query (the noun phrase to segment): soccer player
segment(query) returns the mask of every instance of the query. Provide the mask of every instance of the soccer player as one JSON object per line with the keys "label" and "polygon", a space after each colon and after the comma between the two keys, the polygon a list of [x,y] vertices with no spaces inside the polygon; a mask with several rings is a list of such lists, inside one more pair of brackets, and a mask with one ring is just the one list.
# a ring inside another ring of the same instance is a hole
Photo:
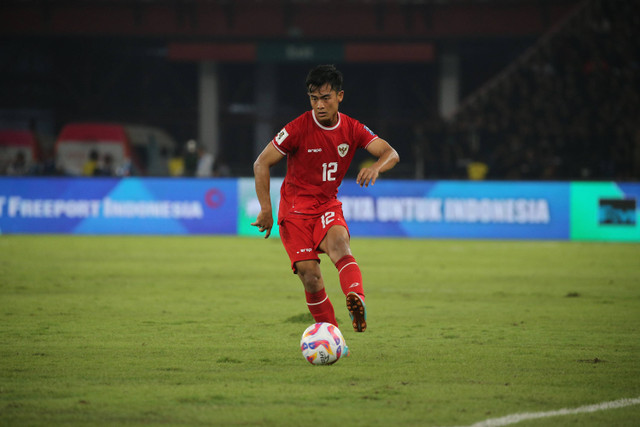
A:
{"label": "soccer player", "polygon": [[333,305],[327,295],[320,267],[319,253],[326,253],[338,270],[341,288],[346,296],[346,304],[355,331],[364,332],[367,326],[365,298],[361,271],[350,249],[350,236],[337,193],[357,149],[364,148],[378,160],[362,169],[358,173],[356,181],[361,187],[375,184],[379,174],[394,167],[399,160],[399,155],[388,143],[358,121],[337,111],[344,96],[342,74],[333,65],[321,65],[312,69],[307,76],[306,83],[311,109],[286,125],[269,143],[254,162],[255,188],[261,208],[254,225],[268,238],[273,226],[273,219],[270,195],[270,168],[287,156],[287,172],[280,191],[281,196],[278,214],[281,239],[291,261],[291,268],[303,283],[308,307],[316,322],[327,322],[337,326]]}

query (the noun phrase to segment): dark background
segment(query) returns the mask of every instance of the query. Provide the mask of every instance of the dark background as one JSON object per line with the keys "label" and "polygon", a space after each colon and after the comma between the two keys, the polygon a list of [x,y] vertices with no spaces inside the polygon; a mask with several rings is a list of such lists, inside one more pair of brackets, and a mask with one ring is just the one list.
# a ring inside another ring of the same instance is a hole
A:
{"label": "dark background", "polygon": [[[529,50],[542,51],[570,26],[588,25],[611,16],[627,15],[628,27],[637,21],[638,7],[627,1],[613,0],[612,10],[604,10],[600,1],[491,0],[479,1],[252,0],[170,1],[153,0],[91,1],[4,1],[0,7],[0,124],[4,127],[30,127],[52,141],[65,123],[76,121],[109,121],[164,127],[181,145],[198,134],[198,63],[170,59],[168,46],[172,43],[243,42],[258,43],[262,41],[410,43],[418,41],[434,45],[434,60],[416,63],[336,63],[345,75],[345,98],[341,110],[365,123],[397,148],[404,162],[393,174],[405,178],[467,178],[466,165],[476,157],[490,166],[489,179],[589,179],[593,178],[638,179],[637,161],[616,169],[616,158],[610,157],[609,170],[586,159],[584,164],[570,165],[566,159],[594,144],[601,146],[600,155],[608,155],[609,140],[592,141],[589,136],[550,155],[547,151],[559,145],[556,140],[544,144],[539,133],[513,147],[513,134],[524,134],[511,121],[534,123],[542,116],[537,113],[509,119],[509,125],[487,114],[499,104],[492,79],[526,57]],[[260,65],[257,61],[219,62],[220,107],[220,148],[234,175],[250,175],[254,157],[256,78]],[[272,123],[273,133],[308,107],[303,78],[315,62],[276,62],[278,97]],[[445,121],[438,112],[439,62],[442,52],[455,52],[459,58],[460,112]],[[625,131],[614,120],[602,125],[606,134],[621,132],[628,158],[635,159],[637,147],[637,96],[627,107]],[[625,90],[638,90],[638,42],[631,42],[622,65],[634,71],[624,80]],[[546,90],[544,97],[553,97],[555,92],[534,82],[529,89],[508,96],[517,105],[506,108],[514,112],[537,92]],[[523,163],[560,162],[552,173],[523,174]],[[600,50],[599,43],[577,34],[575,40],[586,40],[579,67]],[[498,153],[516,150],[513,168],[504,167],[508,161]],[[418,149],[417,127],[422,128],[427,148]],[[419,177],[416,155],[423,160],[427,170]],[[561,67],[554,63],[554,80],[563,81]],[[567,57],[548,54],[546,59],[562,63]],[[493,116],[508,117],[508,112],[497,110]],[[488,138],[486,129],[496,129]],[[568,47],[581,49],[578,42]],[[526,147],[537,147],[532,154]]]}

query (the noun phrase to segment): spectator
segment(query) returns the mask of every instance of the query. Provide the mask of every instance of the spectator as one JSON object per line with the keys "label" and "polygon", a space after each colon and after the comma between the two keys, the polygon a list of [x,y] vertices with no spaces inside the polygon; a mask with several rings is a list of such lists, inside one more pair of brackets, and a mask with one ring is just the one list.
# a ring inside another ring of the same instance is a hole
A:
{"label": "spectator", "polygon": [[180,149],[176,147],[171,157],[168,162],[169,175],[173,177],[181,177],[184,173],[184,158],[181,153]]}
{"label": "spectator", "polygon": [[26,175],[28,172],[28,167],[25,154],[23,151],[18,151],[15,156],[13,160],[8,166],[7,171],[7,175],[11,175],[15,176]]}
{"label": "spectator", "polygon": [[213,177],[230,177],[232,174],[230,166],[226,162],[224,155],[220,154],[214,159],[213,170]]}
{"label": "spectator", "polygon": [[114,169],[113,158],[111,154],[107,153],[103,157],[103,161],[94,171],[94,176],[114,176]]}
{"label": "spectator", "polygon": [[85,176],[94,176],[95,172],[98,167],[99,154],[97,150],[93,149],[89,152],[88,158],[83,166],[82,175]]}
{"label": "spectator", "polygon": [[197,148],[197,144],[195,140],[189,140],[186,145],[186,149],[183,156],[184,164],[184,176],[192,177],[196,175],[199,159],[199,154]]}

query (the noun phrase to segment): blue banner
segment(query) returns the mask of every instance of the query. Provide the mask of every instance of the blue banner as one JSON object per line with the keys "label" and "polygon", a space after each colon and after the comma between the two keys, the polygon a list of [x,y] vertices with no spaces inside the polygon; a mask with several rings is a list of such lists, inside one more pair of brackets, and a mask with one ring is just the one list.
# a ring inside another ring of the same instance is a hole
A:
{"label": "blue banner", "polygon": [[343,210],[352,235],[371,236],[395,236],[429,238],[488,238],[511,239],[569,239],[569,197],[570,187],[568,183],[477,182],[437,181],[388,181],[380,180],[373,186],[362,188],[352,182],[344,182],[340,189],[339,197],[343,204]]}
{"label": "blue banner", "polygon": [[[380,180],[373,186],[362,188],[352,181],[343,182],[338,193],[352,236],[378,236],[424,238],[463,238],[639,241],[640,184],[634,183],[594,182],[497,182]],[[253,179],[125,178],[19,178],[1,177],[0,182],[0,233],[153,234],[205,234],[260,235],[251,225],[259,210]],[[275,217],[282,179],[274,178],[270,186]]]}
{"label": "blue banner", "polygon": [[122,179],[108,178],[67,178],[51,179],[29,178],[1,178],[0,183],[0,233],[66,233],[89,234],[235,234],[238,214],[237,181],[233,179],[213,179],[129,178]]}

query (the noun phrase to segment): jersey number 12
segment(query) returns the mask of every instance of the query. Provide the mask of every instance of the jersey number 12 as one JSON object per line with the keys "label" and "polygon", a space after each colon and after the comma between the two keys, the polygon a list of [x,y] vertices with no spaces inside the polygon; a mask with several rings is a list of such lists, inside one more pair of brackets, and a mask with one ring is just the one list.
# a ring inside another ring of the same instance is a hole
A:
{"label": "jersey number 12", "polygon": [[328,163],[324,163],[322,164],[323,170],[323,180],[324,182],[329,181],[335,181],[336,177],[334,176],[337,171],[338,167],[338,163],[336,162],[332,162]]}

